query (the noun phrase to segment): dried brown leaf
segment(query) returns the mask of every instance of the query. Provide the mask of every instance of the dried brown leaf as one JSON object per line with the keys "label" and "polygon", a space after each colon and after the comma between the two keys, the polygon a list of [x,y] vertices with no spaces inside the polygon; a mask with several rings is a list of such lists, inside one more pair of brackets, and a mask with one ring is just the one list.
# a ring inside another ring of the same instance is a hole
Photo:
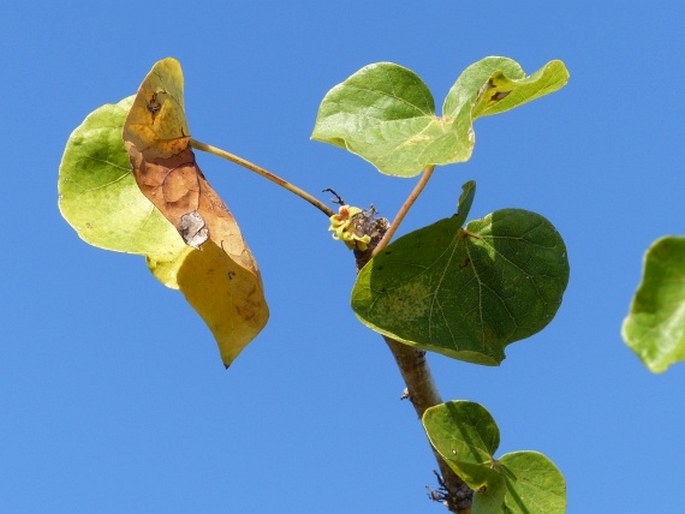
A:
{"label": "dried brown leaf", "polygon": [[185,242],[196,250],[190,253],[178,273],[179,288],[207,323],[217,339],[225,365],[229,365],[242,348],[253,339],[266,323],[268,314],[258,267],[231,212],[210,185],[197,164],[194,153],[190,147],[190,137],[183,107],[183,78],[179,62],[168,57],[156,64],[141,85],[124,125],[123,137],[132,165],[134,176],[141,191],[177,230]]}

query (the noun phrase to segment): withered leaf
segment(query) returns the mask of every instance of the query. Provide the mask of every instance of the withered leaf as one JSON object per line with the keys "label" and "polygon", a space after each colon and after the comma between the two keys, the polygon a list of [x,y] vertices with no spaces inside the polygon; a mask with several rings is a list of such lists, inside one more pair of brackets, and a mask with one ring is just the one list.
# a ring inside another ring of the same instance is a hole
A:
{"label": "withered leaf", "polygon": [[147,158],[170,157],[185,149],[190,142],[190,134],[185,116],[183,78],[180,64],[176,59],[166,58],[156,63],[140,86],[125,123],[124,130],[125,140],[146,154]]}
{"label": "withered leaf", "polygon": [[179,288],[209,326],[218,342],[224,363],[227,367],[237,355],[266,324],[268,313],[259,270],[234,218],[225,204],[209,184],[197,163],[190,145],[190,137],[183,106],[183,77],[179,63],[174,59],[168,58],[156,63],[141,85],[124,125],[123,136],[136,181],[141,191],[176,229],[187,245],[194,247],[180,268],[178,278]]}

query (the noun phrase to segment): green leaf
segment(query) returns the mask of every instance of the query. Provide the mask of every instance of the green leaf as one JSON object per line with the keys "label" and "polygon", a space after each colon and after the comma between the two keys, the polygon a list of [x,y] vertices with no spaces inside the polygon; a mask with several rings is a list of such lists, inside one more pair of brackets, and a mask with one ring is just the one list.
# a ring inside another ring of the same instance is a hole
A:
{"label": "green leaf", "polygon": [[504,512],[514,514],[562,514],[566,512],[566,486],[564,477],[554,463],[543,454],[533,451],[521,451],[504,454],[498,461],[506,486],[506,494],[504,500]]}
{"label": "green leaf", "polygon": [[461,162],[469,160],[475,141],[472,125],[476,118],[505,111],[561,88],[567,83],[569,75],[562,61],[552,61],[528,77],[516,62],[504,57],[488,57],[468,67],[451,88],[443,105],[443,114],[438,117],[430,90],[413,71],[393,63],[383,62],[366,66],[330,90],[321,102],[312,136],[313,139],[343,147],[369,161],[384,174],[408,177],[415,176],[428,166]]}
{"label": "green leaf", "polygon": [[363,323],[378,332],[410,345],[474,363],[496,365],[505,358],[504,349],[507,344],[530,336],[544,328],[553,318],[560,304],[568,279],[569,269],[564,242],[551,223],[536,213],[518,209],[507,209],[496,211],[479,220],[471,221],[463,230],[462,225],[474,190],[467,183],[458,214],[401,237],[372,259],[359,273],[352,292],[352,308]]}
{"label": "green leaf", "polygon": [[475,492],[473,499],[473,514],[499,514],[506,494],[504,479],[498,469],[494,454],[499,445],[499,430],[493,418],[485,408],[476,403],[465,401],[452,401],[429,408],[423,413],[422,422],[431,443],[451,469]]}
{"label": "green leaf", "polygon": [[565,480],[552,461],[541,453],[530,451],[508,453],[498,460],[493,456],[499,445],[499,430],[492,416],[481,405],[466,401],[452,401],[426,409],[422,422],[432,445],[450,467],[475,492],[473,500],[473,514],[519,513],[524,514],[560,514],[565,512],[566,502]]}
{"label": "green leaf", "polygon": [[422,422],[431,443],[454,472],[458,474],[471,489],[477,490],[483,487],[489,487],[493,481],[498,482],[498,474],[495,468],[494,452],[498,449],[500,439],[499,430],[493,418],[485,408],[476,403],[465,401],[452,401],[432,407],[426,410],[422,418]]}
{"label": "green leaf", "polygon": [[462,192],[458,200],[457,207],[457,214],[454,216],[455,222],[460,224],[460,226],[464,224],[472,206],[476,190],[476,185],[475,181],[471,180],[462,185]]}
{"label": "green leaf", "polygon": [[661,373],[674,363],[685,360],[685,237],[669,236],[657,240],[648,250],[645,255],[643,277],[631,304],[629,313],[623,324],[622,334],[626,343],[652,372]]}
{"label": "green leaf", "polygon": [[[504,112],[541,97],[554,92],[562,87],[568,82],[569,74],[563,62],[558,60],[551,61],[538,71],[528,76],[517,62],[505,57],[487,57],[467,68],[457,80],[448,93],[443,106],[444,114],[457,118],[465,111],[469,111],[473,119],[483,116],[488,116]],[[474,90],[478,92],[476,96],[472,95]]]}
{"label": "green leaf", "polygon": [[169,287],[178,288],[173,270],[178,267],[190,249],[183,241],[175,229],[142,194],[132,174],[129,158],[122,139],[122,129],[125,118],[135,98],[131,96],[115,104],[107,104],[92,112],[73,132],[69,138],[60,164],[58,185],[59,207],[62,215],[75,230],[81,239],[94,246],[110,250],[147,256],[150,268],[160,281]]}

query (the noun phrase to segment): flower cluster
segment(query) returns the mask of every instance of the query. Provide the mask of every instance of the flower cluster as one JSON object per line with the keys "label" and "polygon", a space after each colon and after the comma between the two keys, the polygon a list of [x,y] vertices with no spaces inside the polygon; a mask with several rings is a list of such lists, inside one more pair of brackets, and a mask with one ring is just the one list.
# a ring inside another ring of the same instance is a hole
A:
{"label": "flower cluster", "polygon": [[333,232],[332,237],[337,240],[342,240],[348,248],[364,251],[368,248],[371,238],[368,234],[361,233],[359,224],[355,223],[358,216],[363,216],[363,212],[360,208],[342,204],[339,208],[338,213],[330,217],[331,224],[328,230]]}

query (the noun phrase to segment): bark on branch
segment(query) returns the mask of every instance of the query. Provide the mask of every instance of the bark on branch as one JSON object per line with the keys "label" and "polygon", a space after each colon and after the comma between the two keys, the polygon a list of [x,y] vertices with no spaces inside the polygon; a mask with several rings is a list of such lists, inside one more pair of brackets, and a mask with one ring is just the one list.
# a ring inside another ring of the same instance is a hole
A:
{"label": "bark on branch", "polygon": [[[443,403],[436,387],[424,351],[416,349],[387,337],[383,336],[396,362],[407,387],[408,396],[420,420],[428,407]],[[449,467],[435,449],[431,447],[439,466],[441,478],[441,499],[450,511],[459,514],[470,514],[473,492]]]}
{"label": "bark on branch", "polygon": [[[414,407],[419,419],[429,407],[443,403],[435,384],[431,371],[425,356],[425,352],[399,342],[387,336],[383,336],[395,360],[406,385],[409,398]],[[473,492],[458,475],[456,475],[442,458],[431,446],[440,471],[439,482],[439,490],[430,495],[433,499],[442,501],[449,510],[456,514],[471,514],[471,508]],[[374,211],[370,211],[360,218],[358,228],[360,233],[370,235],[371,241],[366,251],[354,250],[358,271],[371,259],[374,250],[388,230],[390,225],[387,219],[374,216]]]}

